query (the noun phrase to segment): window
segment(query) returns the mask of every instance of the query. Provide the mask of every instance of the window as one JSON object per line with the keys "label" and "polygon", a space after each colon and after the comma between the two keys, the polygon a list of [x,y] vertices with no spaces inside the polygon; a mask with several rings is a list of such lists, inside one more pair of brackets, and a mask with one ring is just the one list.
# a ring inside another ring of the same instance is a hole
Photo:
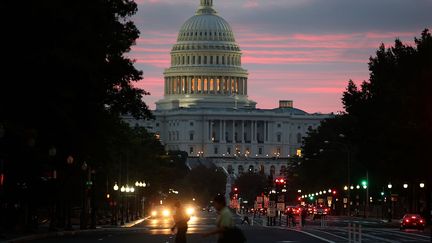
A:
{"label": "window", "polygon": [[179,132],[177,130],[176,135],[176,140],[179,140]]}
{"label": "window", "polygon": [[277,155],[280,155],[281,153],[281,148],[279,147],[277,147],[276,151]]}
{"label": "window", "polygon": [[243,166],[241,165],[239,165],[238,168],[238,174],[243,174],[244,170]]}
{"label": "window", "polygon": [[204,56],[204,65],[208,64],[207,63],[207,56]]}
{"label": "window", "polygon": [[156,127],[159,127],[159,123],[156,123]]}
{"label": "window", "polygon": [[189,153],[192,154],[193,154],[194,150],[194,148],[192,147],[189,148]]}
{"label": "window", "polygon": [[301,133],[298,133],[297,136],[297,143],[302,143],[302,137]]}
{"label": "window", "polygon": [[214,147],[214,154],[217,155],[218,153],[218,147]]}
{"label": "window", "polygon": [[190,122],[190,126],[194,126],[194,123],[192,122]]}
{"label": "window", "polygon": [[261,147],[259,148],[258,149],[258,154],[261,155],[263,154],[263,148]]}
{"label": "window", "polygon": [[213,64],[213,56],[210,56],[210,64]]}
{"label": "window", "polygon": [[216,64],[219,64],[219,56],[216,56]]}
{"label": "window", "polygon": [[194,139],[194,133],[190,133],[189,136],[190,141],[193,141]]}
{"label": "window", "polygon": [[169,132],[169,141],[171,141],[172,137],[171,132]]}
{"label": "window", "polygon": [[281,142],[281,135],[279,132],[277,135],[277,142]]}
{"label": "window", "polygon": [[227,154],[231,154],[231,147],[227,147]]}
{"label": "window", "polygon": [[279,122],[277,125],[278,128],[281,128],[281,124]]}
{"label": "window", "polygon": [[198,64],[201,65],[201,56],[198,56]]}
{"label": "window", "polygon": [[192,59],[192,63],[194,66],[195,62],[195,56],[193,56]]}

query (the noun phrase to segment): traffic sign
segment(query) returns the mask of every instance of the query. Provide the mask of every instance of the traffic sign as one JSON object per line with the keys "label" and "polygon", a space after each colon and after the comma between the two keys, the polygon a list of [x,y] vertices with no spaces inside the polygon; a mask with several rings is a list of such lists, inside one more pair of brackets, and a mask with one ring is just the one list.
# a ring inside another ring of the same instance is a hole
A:
{"label": "traffic sign", "polygon": [[277,210],[283,212],[285,209],[285,203],[277,203]]}
{"label": "traffic sign", "polygon": [[275,201],[269,201],[269,203],[268,208],[272,208],[272,209],[276,207],[276,205]]}
{"label": "traffic sign", "polygon": [[267,216],[271,217],[275,217],[276,215],[276,209],[274,208],[269,208],[267,211]]}

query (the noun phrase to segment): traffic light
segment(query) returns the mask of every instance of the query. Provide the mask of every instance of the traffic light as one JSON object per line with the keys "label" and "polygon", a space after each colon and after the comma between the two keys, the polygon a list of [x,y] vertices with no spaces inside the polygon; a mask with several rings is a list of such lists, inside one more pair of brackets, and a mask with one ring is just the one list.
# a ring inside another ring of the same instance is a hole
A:
{"label": "traffic light", "polygon": [[361,183],[362,186],[365,190],[367,188],[368,184],[367,180],[362,180]]}

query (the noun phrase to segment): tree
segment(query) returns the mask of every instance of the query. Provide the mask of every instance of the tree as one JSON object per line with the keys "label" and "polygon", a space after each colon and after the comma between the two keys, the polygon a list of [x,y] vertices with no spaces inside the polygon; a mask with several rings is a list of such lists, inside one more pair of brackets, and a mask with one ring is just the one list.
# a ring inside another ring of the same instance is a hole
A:
{"label": "tree", "polygon": [[[432,99],[430,93],[432,86],[432,37],[429,31],[425,29],[419,38],[415,38],[415,46],[409,46],[396,39],[393,47],[387,48],[382,44],[377,51],[375,57],[371,57],[369,62],[370,78],[358,87],[353,81],[349,81],[347,88],[343,95],[342,102],[345,109],[345,113],[334,118],[324,121],[319,129],[310,133],[304,144],[305,161],[301,170],[301,178],[318,178],[330,184],[342,185],[343,177],[337,175],[341,168],[345,168],[343,161],[347,158],[341,155],[342,145],[336,146],[331,149],[322,142],[327,140],[334,144],[343,143],[349,147],[352,163],[351,173],[353,182],[369,170],[370,179],[376,185],[387,183],[391,180],[395,183],[429,178],[432,164],[428,151],[432,144],[429,139],[432,134],[432,128],[427,124],[432,124]],[[325,167],[326,174],[318,173]],[[344,133],[344,138],[337,137]],[[335,153],[330,150],[339,151]]]}
{"label": "tree", "polygon": [[244,200],[248,201],[249,205],[253,205],[253,203],[258,195],[262,195],[261,194],[266,192],[265,188],[268,188],[267,179],[264,175],[252,173],[244,173],[237,178],[235,182],[236,187],[238,187],[240,197]]}
{"label": "tree", "polygon": [[[9,200],[23,200],[25,205],[37,197],[39,181],[45,170],[54,170],[63,166],[68,156],[74,156],[74,162],[79,167],[85,162],[97,171],[106,173],[108,166],[119,162],[119,158],[113,154],[126,154],[128,149],[120,134],[134,138],[136,134],[123,124],[120,115],[130,114],[137,118],[152,117],[150,112],[142,97],[150,93],[134,87],[133,83],[142,79],[142,72],[134,68],[134,61],[125,56],[139,35],[139,31],[130,19],[137,11],[137,6],[132,0],[100,0],[90,1],[82,0],[72,1],[52,0],[34,1],[23,4],[16,1],[5,0],[0,3],[5,12],[1,21],[3,37],[2,54],[5,61],[2,67],[2,87],[0,91],[0,121],[5,131],[4,141],[9,148],[6,154],[2,154],[7,175],[5,183],[12,193],[5,193]],[[21,193],[16,182],[26,182],[28,193]],[[152,147],[160,149],[160,145],[153,143]],[[50,157],[48,152],[57,151]]]}

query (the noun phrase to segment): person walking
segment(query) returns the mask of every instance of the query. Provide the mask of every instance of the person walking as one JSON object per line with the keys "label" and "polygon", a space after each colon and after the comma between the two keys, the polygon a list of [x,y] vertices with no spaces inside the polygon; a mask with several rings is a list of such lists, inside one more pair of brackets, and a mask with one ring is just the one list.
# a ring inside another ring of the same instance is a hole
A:
{"label": "person walking", "polygon": [[171,229],[173,232],[177,230],[176,234],[175,243],[186,243],[186,235],[188,228],[188,222],[190,218],[186,213],[182,206],[180,202],[176,202],[174,205],[174,212],[173,217],[174,221],[174,225]]}
{"label": "person walking", "polygon": [[242,243],[247,242],[241,230],[235,227],[234,219],[232,213],[226,205],[225,197],[219,193],[214,199],[214,206],[217,211],[218,215],[216,222],[217,228],[209,232],[203,234],[204,238],[213,235],[218,235],[218,243]]}

